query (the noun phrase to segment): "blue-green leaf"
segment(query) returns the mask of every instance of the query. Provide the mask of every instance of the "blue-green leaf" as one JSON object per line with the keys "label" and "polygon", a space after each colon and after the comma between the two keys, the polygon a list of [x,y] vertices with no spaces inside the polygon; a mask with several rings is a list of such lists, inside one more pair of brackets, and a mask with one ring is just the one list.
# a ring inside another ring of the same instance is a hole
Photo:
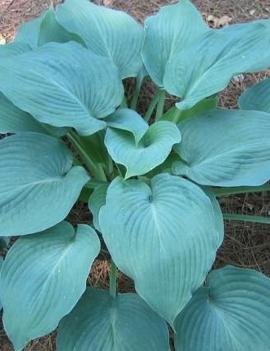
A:
{"label": "blue-green leaf", "polygon": [[197,291],[188,305],[176,320],[176,351],[183,351],[265,351],[269,351],[270,339],[269,329],[270,319],[270,302],[269,298],[270,284],[270,279],[259,272],[228,266],[222,269],[211,272],[207,280],[206,286]]}
{"label": "blue-green leaf", "polygon": [[260,71],[269,67],[270,57],[270,51],[265,49],[269,46],[270,30],[270,26],[268,21],[256,21],[251,23],[234,25],[226,27],[220,30],[212,30],[206,33],[186,49],[172,56],[167,65],[164,80],[164,88],[171,94],[182,98],[184,100],[177,104],[177,107],[182,110],[190,108],[203,99],[223,90],[228,84],[231,78],[239,73]]}
{"label": "blue-green leaf", "polygon": [[74,127],[80,134],[90,135],[106,127],[106,123],[98,118],[102,118],[111,114],[121,102],[123,97],[123,86],[117,69],[109,59],[95,55],[75,42],[64,44],[52,43],[45,45],[34,51],[10,58],[0,62],[0,91],[19,108],[29,113],[41,122],[58,127]]}
{"label": "blue-green leaf", "polygon": [[117,177],[111,184],[107,192],[106,205],[100,209],[99,222],[104,239],[115,263],[119,269],[135,281],[136,291],[151,307],[172,325],[175,318],[185,306],[191,297],[193,292],[202,284],[215,259],[216,251],[223,239],[223,224],[222,215],[216,200],[210,198],[197,186],[187,180],[166,174],[161,174],[153,178],[149,186],[143,182],[138,180],[125,181]]}
{"label": "blue-green leaf", "polygon": [[155,313],[150,308],[137,294],[119,294],[115,299],[110,296],[108,291],[93,289],[87,289],[84,295],[70,315],[67,316],[61,323],[59,329],[59,334],[57,340],[57,350],[60,351],[132,351],[167,351],[169,347],[168,334],[168,330],[165,322]]}
{"label": "blue-green leaf", "polygon": [[4,95],[0,93],[0,133],[4,134],[7,133],[14,133],[27,131],[30,132],[37,132],[42,133],[46,132],[42,125],[29,114],[19,109],[8,100]]}
{"label": "blue-green leaf", "polygon": [[133,134],[135,139],[135,143],[138,144],[141,139],[146,132],[148,128],[148,124],[145,121],[136,111],[127,108],[124,108],[117,110],[114,114],[107,118],[106,119],[107,124],[109,127],[122,130],[127,131]]}
{"label": "blue-green leaf", "polygon": [[63,143],[55,139],[44,134],[32,133],[25,133],[7,137],[0,141],[0,227],[2,236],[23,235],[38,232],[46,229],[60,222],[66,217],[79,196],[82,188],[90,178],[81,166],[72,167],[73,159],[72,155]]}
{"label": "blue-green leaf", "polygon": [[74,41],[79,43],[84,46],[85,46],[85,44],[83,40],[77,34],[71,33],[69,32],[65,29],[57,22],[56,17],[55,11],[51,7],[46,13],[40,25],[39,32],[38,40],[38,44],[39,46],[49,42],[56,42],[63,43],[71,41]]}
{"label": "blue-green leaf", "polygon": [[134,139],[134,136],[127,132],[109,128],[106,133],[105,140],[105,144],[112,159],[117,163],[124,165],[127,170],[125,178],[129,178],[133,176],[145,174],[164,162],[171,152],[173,145],[180,142],[181,136],[179,131],[174,123],[165,121],[160,121],[150,126],[146,133],[137,145]]}
{"label": "blue-green leaf", "polygon": [[70,41],[76,41],[84,45],[83,41],[77,34],[70,33],[66,30],[57,22],[55,12],[52,5],[48,10],[44,11],[39,17],[29,21],[21,25],[16,35],[15,40],[16,43],[26,43],[33,49],[37,48],[38,46],[43,45],[48,42],[58,42],[62,43]]}
{"label": "blue-green leaf", "polygon": [[0,293],[4,311],[3,320],[5,329],[14,346],[16,351],[22,350],[29,341],[49,333],[56,328],[60,320],[71,311],[85,290],[87,278],[92,264],[100,249],[100,243],[96,233],[89,225],[79,225],[76,232],[68,222],[63,222],[44,232],[21,238],[13,245],[4,262],[0,278]]}
{"label": "blue-green leaf", "polygon": [[38,45],[40,27],[43,20],[46,15],[47,11],[44,11],[40,16],[24,23],[20,25],[16,34],[14,41],[17,45],[17,43],[25,44],[29,45],[32,49],[36,48]]}
{"label": "blue-green leaf", "polygon": [[95,227],[98,231],[101,231],[99,224],[99,213],[100,209],[106,202],[106,197],[108,186],[108,184],[102,184],[95,188],[89,199],[88,206],[90,211],[91,211],[93,218],[93,223]]}
{"label": "blue-green leaf", "polygon": [[123,12],[110,9],[102,6],[98,6],[86,0],[66,0],[63,5],[59,5],[56,10],[57,21],[68,31],[79,35],[84,41],[90,50],[97,54],[111,58],[119,69],[122,78],[137,76],[138,73],[142,67],[142,61],[141,54],[144,38],[143,28],[130,16]]}
{"label": "blue-green leaf", "polygon": [[254,110],[263,111],[269,113],[270,113],[270,78],[268,78],[258,83],[245,91],[241,96],[239,100],[239,105],[241,109],[248,110]]}
{"label": "blue-green leaf", "polygon": [[19,55],[23,53],[27,52],[31,50],[31,47],[28,45],[24,43],[9,43],[11,44],[0,45],[0,60],[13,56]]}
{"label": "blue-green leaf", "polygon": [[163,80],[167,64],[171,57],[173,55],[181,52],[194,41],[203,33],[209,30],[200,13],[189,0],[181,0],[176,4],[162,7],[158,14],[147,19],[145,25],[146,37],[143,52],[143,59],[147,70],[152,79],[159,87],[163,87]]}
{"label": "blue-green leaf", "polygon": [[269,114],[257,111],[250,111],[214,110],[204,114],[182,122],[179,125],[182,135],[182,143],[175,146],[175,150],[182,159],[175,162],[172,168],[174,174],[185,176],[198,183],[204,185],[223,186],[230,187],[263,185],[270,177],[270,121]]}

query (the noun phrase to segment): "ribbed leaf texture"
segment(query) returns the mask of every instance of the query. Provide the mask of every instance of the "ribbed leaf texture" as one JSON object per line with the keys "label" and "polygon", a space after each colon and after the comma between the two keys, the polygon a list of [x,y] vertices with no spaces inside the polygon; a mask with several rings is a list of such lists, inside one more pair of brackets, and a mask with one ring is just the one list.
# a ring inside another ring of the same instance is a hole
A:
{"label": "ribbed leaf texture", "polygon": [[160,174],[152,179],[150,186],[139,180],[124,181],[120,178],[115,179],[111,184],[107,192],[106,205],[101,208],[99,216],[99,224],[105,241],[114,261],[121,271],[134,279],[137,292],[158,313],[172,325],[174,320],[190,299],[192,294],[203,282],[215,259],[216,251],[223,239],[223,222],[222,215],[216,200],[208,197],[199,187],[184,179],[166,174]]}
{"label": "ribbed leaf texture", "polygon": [[66,317],[60,325],[57,346],[57,351],[75,351],[73,350],[85,351],[168,351],[169,344],[168,339],[168,330],[166,324],[157,314],[152,311],[146,303],[135,294],[119,294],[115,299],[110,296],[108,291],[93,289],[88,289],[70,315]]}
{"label": "ribbed leaf texture", "polygon": [[34,235],[21,238],[16,242],[8,253],[3,265],[0,278],[0,296],[4,310],[3,321],[5,329],[14,346],[16,351],[21,351],[30,340],[48,334],[56,328],[60,320],[71,311],[85,290],[87,278],[92,264],[100,249],[100,243],[96,233],[92,228],[86,225],[79,225],[75,234],[73,227],[68,222],[63,222],[44,232]]}
{"label": "ribbed leaf texture", "polygon": [[46,229],[62,221],[68,214],[78,198],[83,187],[90,178],[84,168],[80,166],[73,167],[73,156],[64,144],[60,141],[44,134],[32,133],[24,133],[4,138],[0,142],[0,227],[2,236],[22,235],[35,233]]}
{"label": "ribbed leaf texture", "polygon": [[270,279],[256,271],[243,269],[227,266],[225,268],[211,272],[207,280],[206,286],[197,291],[188,305],[176,320],[176,351],[268,351],[270,343],[269,325],[270,321],[270,304],[269,299]]}

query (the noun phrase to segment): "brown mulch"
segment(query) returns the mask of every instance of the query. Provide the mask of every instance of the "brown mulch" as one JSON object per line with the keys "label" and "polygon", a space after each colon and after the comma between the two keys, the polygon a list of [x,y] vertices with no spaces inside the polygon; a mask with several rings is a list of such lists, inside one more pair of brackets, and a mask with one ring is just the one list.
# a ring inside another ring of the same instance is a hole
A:
{"label": "brown mulch", "polygon": [[[270,226],[264,225],[239,222],[226,222],[226,234],[224,243],[219,251],[216,263],[217,267],[229,264],[256,269],[270,276]],[[216,20],[228,15],[231,23],[241,22],[270,17],[270,5],[269,0],[193,0],[208,20],[210,15]],[[36,16],[51,4],[51,0],[0,0],[0,33],[10,42],[19,24]],[[221,204],[225,212],[258,215],[270,215],[270,193],[259,193],[231,197],[221,199]],[[96,3],[125,10],[142,22],[145,17],[157,11],[161,5],[176,2],[168,0],[95,0]],[[236,108],[237,104],[237,98],[246,87],[270,74],[266,72],[261,74],[241,76],[233,80],[221,97],[221,106]],[[101,258],[95,262],[89,280],[89,284],[100,287],[108,287],[108,263]],[[55,351],[55,339],[54,334],[31,343],[25,351]],[[132,282],[122,274],[119,278],[119,287],[121,291],[128,291],[133,289]],[[0,327],[0,351],[11,351],[12,348],[6,338],[2,329]],[[87,220],[84,206],[78,206],[73,212],[74,218]],[[143,104],[149,98],[149,88],[143,93],[142,100]],[[61,0],[57,0],[53,3],[59,3]]]}

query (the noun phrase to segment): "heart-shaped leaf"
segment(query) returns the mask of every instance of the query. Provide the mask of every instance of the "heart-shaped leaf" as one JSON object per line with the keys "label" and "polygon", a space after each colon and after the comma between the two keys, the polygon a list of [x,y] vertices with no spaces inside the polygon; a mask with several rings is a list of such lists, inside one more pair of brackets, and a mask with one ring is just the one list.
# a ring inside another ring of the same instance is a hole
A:
{"label": "heart-shaped leaf", "polygon": [[182,143],[175,146],[175,150],[182,160],[174,162],[172,169],[174,174],[185,176],[200,184],[206,185],[236,187],[237,186],[254,186],[264,184],[270,177],[270,121],[269,114],[257,111],[250,111],[214,110],[179,123],[182,136]]}
{"label": "heart-shaped leaf", "polygon": [[239,105],[241,109],[248,110],[255,110],[262,111],[266,112],[270,114],[270,78],[268,78],[258,83],[252,87],[246,90],[241,96],[239,100]]}
{"label": "heart-shaped leaf", "polygon": [[106,127],[106,122],[97,119],[110,115],[122,101],[123,93],[123,87],[117,69],[109,59],[95,55],[75,42],[63,44],[50,43],[35,50],[0,62],[0,91],[19,108],[29,113],[41,122],[58,127],[74,127],[80,134],[90,135]]}
{"label": "heart-shaped leaf", "polygon": [[87,278],[92,264],[100,249],[100,243],[97,235],[93,229],[86,225],[79,225],[75,234],[73,227],[68,222],[63,222],[42,233],[21,238],[13,245],[4,262],[1,273],[0,284],[1,299],[4,311],[3,320],[5,329],[14,346],[16,351],[20,350],[31,340],[49,333],[56,328],[60,320],[71,311],[85,290]]}
{"label": "heart-shaped leaf", "polygon": [[111,58],[115,64],[119,69],[121,77],[124,78],[136,76],[142,67],[142,61],[141,54],[144,38],[143,28],[130,16],[123,12],[110,9],[102,6],[98,6],[87,0],[66,0],[63,5],[59,5],[56,10],[57,21],[68,31],[79,35],[84,41],[90,50],[99,55]]}
{"label": "heart-shaped leaf", "polygon": [[57,342],[57,351],[71,351],[75,350],[86,351],[147,351],[167,351],[169,346],[168,331],[166,324],[157,314],[153,312],[147,304],[135,294],[119,294],[115,299],[110,296],[107,290],[87,289],[84,295],[70,315],[65,318],[60,324]]}
{"label": "heart-shaped leaf", "polygon": [[261,351],[268,351],[270,343],[269,325],[270,323],[270,302],[269,297],[270,283],[270,279],[258,272],[251,270],[241,269],[228,266],[222,269],[211,272],[207,280],[207,284],[196,292],[187,306],[179,316],[176,321],[176,351],[252,351],[256,350]]}
{"label": "heart-shaped leaf", "polygon": [[181,0],[176,4],[162,7],[158,14],[147,19],[145,25],[146,36],[143,51],[143,59],[147,70],[152,79],[159,87],[163,87],[163,80],[167,64],[171,56],[182,51],[194,41],[203,33],[209,30],[200,13],[189,0]]}
{"label": "heart-shaped leaf", "polygon": [[44,134],[32,133],[25,133],[8,137],[0,141],[0,232],[2,236],[23,235],[38,232],[46,229],[60,222],[66,217],[79,196],[82,188],[90,178],[81,166],[72,167],[73,159],[72,155],[63,143],[55,139]]}
{"label": "heart-shaped leaf", "polygon": [[173,325],[174,320],[190,299],[192,294],[203,282],[215,259],[216,251],[223,239],[223,222],[222,215],[216,200],[208,197],[199,187],[184,179],[166,174],[161,174],[152,179],[150,186],[139,180],[133,180],[125,181],[117,177],[111,184],[107,192],[106,205],[101,208],[99,216],[99,224],[105,241],[114,261],[121,271],[134,279],[136,290],[153,309]]}
{"label": "heart-shaped leaf", "polygon": [[192,107],[201,100],[223,90],[228,84],[231,78],[239,73],[260,71],[269,67],[270,57],[270,51],[265,49],[269,46],[270,30],[270,26],[268,21],[256,21],[248,24],[232,25],[219,30],[211,30],[204,34],[191,45],[180,52],[173,55],[167,65],[164,80],[164,88],[171,94],[182,98],[184,100],[177,104],[178,109],[188,109]]}
{"label": "heart-shaped leaf", "polygon": [[123,108],[118,110],[112,115],[105,119],[107,120],[106,121],[108,126],[113,128],[122,130],[127,131],[133,134],[135,139],[135,143],[138,144],[141,139],[146,132],[148,128],[148,124],[145,121],[136,111],[127,108]]}
{"label": "heart-shaped leaf", "polygon": [[106,133],[105,140],[105,144],[112,159],[117,163],[124,165],[127,170],[125,178],[128,178],[133,176],[145,174],[164,162],[169,155],[174,144],[179,143],[181,139],[180,133],[177,127],[173,122],[161,121],[150,126],[137,145],[133,135],[124,131],[117,130],[109,128]]}

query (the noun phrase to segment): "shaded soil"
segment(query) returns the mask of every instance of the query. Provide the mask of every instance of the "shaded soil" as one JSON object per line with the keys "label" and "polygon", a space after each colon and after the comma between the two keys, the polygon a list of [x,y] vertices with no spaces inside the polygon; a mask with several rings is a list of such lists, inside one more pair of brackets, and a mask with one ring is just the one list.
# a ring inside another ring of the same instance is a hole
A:
{"label": "shaded soil", "polygon": [[[216,263],[216,267],[232,264],[243,267],[253,268],[263,272],[270,276],[270,226],[255,224],[249,224],[241,222],[226,222],[226,234],[224,243],[219,251]],[[261,0],[257,1],[247,0],[193,0],[208,20],[210,15],[218,19],[226,15],[231,18],[231,23],[241,22],[270,17],[270,5],[269,0]],[[37,15],[51,4],[51,0],[0,0],[0,33],[10,42],[19,24]],[[270,193],[258,193],[221,199],[221,204],[225,212],[270,216]],[[125,10],[141,21],[147,16],[158,10],[161,5],[176,2],[163,0],[150,0],[146,1],[138,0],[95,0],[96,3]],[[220,105],[227,107],[236,107],[237,98],[246,87],[270,74],[269,71],[261,74],[241,76],[233,80],[221,97]],[[108,287],[108,264],[101,259],[96,261],[89,278],[89,286]],[[33,342],[25,349],[29,351],[55,351],[55,337],[52,335]],[[74,219],[87,222],[88,216],[83,206],[78,206],[73,212]],[[121,274],[119,281],[120,291],[128,291],[133,289],[132,282]],[[10,351],[13,350],[0,327],[0,351]],[[154,87],[148,86],[143,93],[141,99],[141,104],[146,104]],[[53,1],[56,3],[61,1]]]}

